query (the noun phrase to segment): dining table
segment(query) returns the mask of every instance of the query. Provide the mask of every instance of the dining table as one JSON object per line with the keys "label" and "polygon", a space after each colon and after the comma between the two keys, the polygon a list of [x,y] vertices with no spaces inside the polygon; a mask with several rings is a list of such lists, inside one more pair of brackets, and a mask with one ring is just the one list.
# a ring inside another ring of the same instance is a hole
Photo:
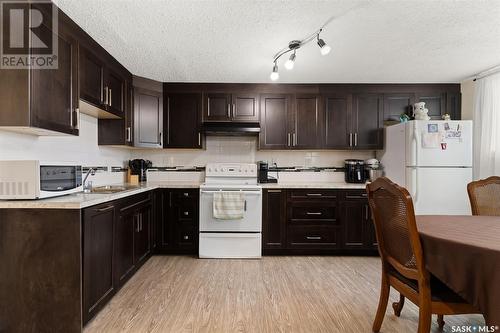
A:
{"label": "dining table", "polygon": [[427,270],[459,295],[466,301],[476,307],[484,316],[486,325],[500,327],[500,216],[465,216],[431,215],[416,215],[417,228],[420,236]]}

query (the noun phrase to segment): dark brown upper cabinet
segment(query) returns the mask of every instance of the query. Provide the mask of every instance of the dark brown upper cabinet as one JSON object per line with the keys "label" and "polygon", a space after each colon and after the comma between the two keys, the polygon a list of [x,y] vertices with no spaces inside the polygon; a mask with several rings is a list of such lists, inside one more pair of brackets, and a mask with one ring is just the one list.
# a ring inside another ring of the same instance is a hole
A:
{"label": "dark brown upper cabinet", "polygon": [[134,86],[134,146],[139,147],[158,148],[162,148],[163,144],[163,96],[162,92],[155,91]]}
{"label": "dark brown upper cabinet", "polygon": [[432,91],[430,92],[426,92],[418,93],[416,100],[419,102],[425,102],[425,107],[429,110],[428,115],[434,120],[441,120],[443,115],[446,113],[446,93],[439,91]]}
{"label": "dark brown upper cabinet", "polygon": [[[58,69],[0,69],[0,128],[36,135],[55,135],[68,134],[79,135],[78,98],[78,43],[74,33],[74,27],[61,17],[63,12],[59,12],[59,28],[57,32],[58,54]],[[38,29],[39,33],[49,36],[54,34],[50,27],[42,23]]]}
{"label": "dark brown upper cabinet", "polygon": [[399,122],[401,114],[405,114],[411,117],[412,115],[412,109],[415,102],[415,93],[388,93],[384,95],[384,121],[391,122]]}
{"label": "dark brown upper cabinet", "polygon": [[209,92],[204,94],[204,102],[203,121],[206,122],[259,122],[259,100],[257,94],[235,93],[213,93]]}
{"label": "dark brown upper cabinet", "polygon": [[260,149],[289,149],[291,142],[291,136],[289,128],[289,119],[292,115],[292,96],[285,94],[275,94],[269,95],[261,95],[260,99],[261,121],[260,120],[261,130],[259,137],[259,145]]}
{"label": "dark brown upper cabinet", "polygon": [[122,74],[118,73],[119,71],[113,69],[113,65],[108,62],[104,56],[101,57],[83,46],[80,46],[80,63],[79,67],[80,83],[80,99],[84,102],[79,106],[82,112],[101,119],[120,119],[124,117],[126,103],[125,96],[126,82],[127,78]]}
{"label": "dark brown upper cabinet", "polygon": [[294,99],[294,116],[291,120],[292,124],[291,143],[291,148],[296,149],[314,149],[318,147],[319,137],[320,131],[319,127],[320,107],[320,96],[316,95],[311,95],[296,95]]}
{"label": "dark brown upper cabinet", "polygon": [[325,118],[324,139],[323,143],[325,148],[330,149],[346,149],[349,145],[350,125],[349,120],[349,116],[352,110],[352,96],[347,94],[331,94],[324,96],[324,116]]}
{"label": "dark brown upper cabinet", "polygon": [[369,94],[353,94],[353,111],[351,114],[351,131],[349,137],[349,142],[351,149],[357,149],[361,150],[366,149],[383,149],[383,98],[382,94],[371,93]]}
{"label": "dark brown upper cabinet", "polygon": [[164,98],[164,106],[165,110],[164,123],[164,148],[202,148],[201,119],[202,101],[202,97],[201,93],[165,93]]}

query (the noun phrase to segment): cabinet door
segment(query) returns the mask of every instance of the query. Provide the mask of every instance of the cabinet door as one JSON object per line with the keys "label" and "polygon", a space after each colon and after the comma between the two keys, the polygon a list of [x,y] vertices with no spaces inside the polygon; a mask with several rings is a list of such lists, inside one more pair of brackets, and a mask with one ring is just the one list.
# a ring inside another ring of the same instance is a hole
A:
{"label": "cabinet door", "polygon": [[135,266],[134,263],[134,234],[136,229],[137,217],[136,211],[132,209],[121,212],[116,222],[115,231],[115,277],[116,285],[119,286],[123,284],[131,275]]}
{"label": "cabinet door", "polygon": [[353,145],[354,149],[383,149],[383,114],[382,95],[378,94],[357,94],[353,96],[353,110],[352,114],[353,120]]}
{"label": "cabinet door", "polygon": [[405,114],[412,117],[412,106],[415,101],[415,93],[390,93],[388,94],[384,94],[384,121],[399,122],[401,114]]}
{"label": "cabinet door", "polygon": [[165,137],[164,148],[202,148],[201,121],[202,98],[200,93],[167,93],[165,96],[166,117],[165,122]]}
{"label": "cabinet door", "polygon": [[142,263],[147,257],[150,253],[151,248],[150,245],[150,229],[152,212],[150,203],[142,208],[140,208],[137,214],[136,227],[134,238],[134,251],[135,263],[138,264]]}
{"label": "cabinet door", "polygon": [[132,80],[128,80],[126,84],[126,105],[125,128],[125,144],[133,147],[134,129],[134,91],[133,87]]}
{"label": "cabinet door", "polygon": [[420,93],[418,95],[418,102],[425,102],[425,107],[429,110],[428,114],[432,119],[437,120],[441,120],[443,115],[446,113],[446,93],[438,92]]}
{"label": "cabinet door", "polygon": [[[77,59],[77,43],[75,39],[65,32],[64,26],[62,23],[57,35],[58,51],[58,69],[30,69],[31,87],[30,86],[31,101],[31,125],[37,127],[69,134],[78,135],[78,116],[77,111],[78,105],[77,74],[78,68]],[[41,25],[39,30],[41,34],[53,35],[52,31],[44,25]]]}
{"label": "cabinet door", "polygon": [[139,147],[162,148],[163,113],[163,99],[162,94],[163,93],[136,87],[134,89],[134,146]]}
{"label": "cabinet door", "polygon": [[446,94],[447,96],[446,113],[448,113],[451,117],[451,119],[456,120],[460,120],[462,119],[461,114],[461,93],[459,92],[449,92]]}
{"label": "cabinet door", "polygon": [[79,94],[80,98],[88,102],[97,106],[102,106],[104,99],[104,64],[99,58],[81,46],[80,45],[79,62],[80,63],[79,70],[80,93]]}
{"label": "cabinet door", "polygon": [[168,253],[172,252],[173,246],[173,234],[172,211],[172,194],[170,190],[165,189],[161,189],[159,195],[159,199],[160,204],[157,210],[158,237],[158,243],[159,251],[163,253]]}
{"label": "cabinet door", "polygon": [[319,117],[320,97],[315,95],[297,95],[295,98],[295,102],[293,123],[292,142],[292,148],[303,149],[310,148],[312,149],[317,148],[318,144],[319,130]]}
{"label": "cabinet door", "polygon": [[111,297],[115,290],[113,268],[113,253],[114,243],[113,239],[115,210],[113,205],[104,204],[85,209],[83,213],[83,296],[84,322],[86,322],[96,314],[106,303]]}
{"label": "cabinet door", "polygon": [[323,142],[325,148],[336,149],[346,149],[350,148],[349,143],[350,145],[350,131],[349,114],[352,108],[352,97],[349,95],[329,95],[324,97],[325,113],[324,111],[325,122],[325,126],[323,134],[324,135]]}
{"label": "cabinet door", "polygon": [[236,122],[259,122],[259,110],[258,95],[252,94],[232,94],[232,120]]}
{"label": "cabinet door", "polygon": [[292,108],[290,95],[286,95],[261,95],[260,101],[261,105],[261,131],[259,137],[259,149],[286,149],[290,147],[291,143],[291,135],[288,124],[289,118],[292,114],[291,109]]}
{"label": "cabinet door", "polygon": [[119,75],[112,70],[108,68],[106,71],[108,93],[107,108],[110,112],[118,116],[123,117],[125,113],[125,80]]}
{"label": "cabinet door", "polygon": [[206,93],[204,98],[205,102],[203,121],[231,121],[231,95],[224,93]]}
{"label": "cabinet door", "polygon": [[365,245],[367,249],[377,250],[377,246],[378,246],[374,224],[372,220],[371,210],[368,202],[366,200],[363,205],[363,211],[365,219]]}
{"label": "cabinet door", "polygon": [[285,215],[286,209],[286,198],[284,190],[264,190],[263,194],[262,237],[263,244],[262,245],[263,249],[281,249],[285,248],[285,241],[286,243],[285,234],[286,232],[285,227],[286,219]]}
{"label": "cabinet door", "polygon": [[361,249],[365,247],[365,243],[364,230],[365,228],[364,203],[360,201],[342,201],[340,205],[341,209],[343,229],[344,229],[343,246],[347,249]]}

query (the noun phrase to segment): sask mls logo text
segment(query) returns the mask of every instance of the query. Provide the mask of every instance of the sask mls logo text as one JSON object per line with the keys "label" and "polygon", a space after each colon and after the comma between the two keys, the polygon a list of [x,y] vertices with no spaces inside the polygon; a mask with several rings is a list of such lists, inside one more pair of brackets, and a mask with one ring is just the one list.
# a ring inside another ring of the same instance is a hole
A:
{"label": "sask mls logo text", "polygon": [[28,68],[43,69],[58,69],[58,63],[57,59],[58,51],[58,24],[57,7],[52,4],[51,1],[6,1],[0,0],[1,39],[0,48],[0,55],[1,57],[0,68],[5,69],[24,69]]}

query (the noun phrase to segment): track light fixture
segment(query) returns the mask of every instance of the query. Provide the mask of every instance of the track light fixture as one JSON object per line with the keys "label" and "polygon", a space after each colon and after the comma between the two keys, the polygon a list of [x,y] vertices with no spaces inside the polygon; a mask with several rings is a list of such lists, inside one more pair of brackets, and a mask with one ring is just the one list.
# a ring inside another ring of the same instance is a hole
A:
{"label": "track light fixture", "polygon": [[319,29],[312,34],[305,38],[301,40],[293,40],[289,42],[288,46],[280,51],[274,56],[273,61],[273,70],[270,76],[270,80],[275,81],[279,79],[279,75],[277,61],[278,63],[279,58],[288,53],[293,51],[288,59],[283,66],[288,70],[293,70],[296,58],[296,50],[305,45],[316,39],[319,47],[321,55],[325,55],[329,54],[331,50],[330,46],[326,44],[324,40],[320,38],[320,34],[323,30],[325,26],[333,20],[333,16]]}

